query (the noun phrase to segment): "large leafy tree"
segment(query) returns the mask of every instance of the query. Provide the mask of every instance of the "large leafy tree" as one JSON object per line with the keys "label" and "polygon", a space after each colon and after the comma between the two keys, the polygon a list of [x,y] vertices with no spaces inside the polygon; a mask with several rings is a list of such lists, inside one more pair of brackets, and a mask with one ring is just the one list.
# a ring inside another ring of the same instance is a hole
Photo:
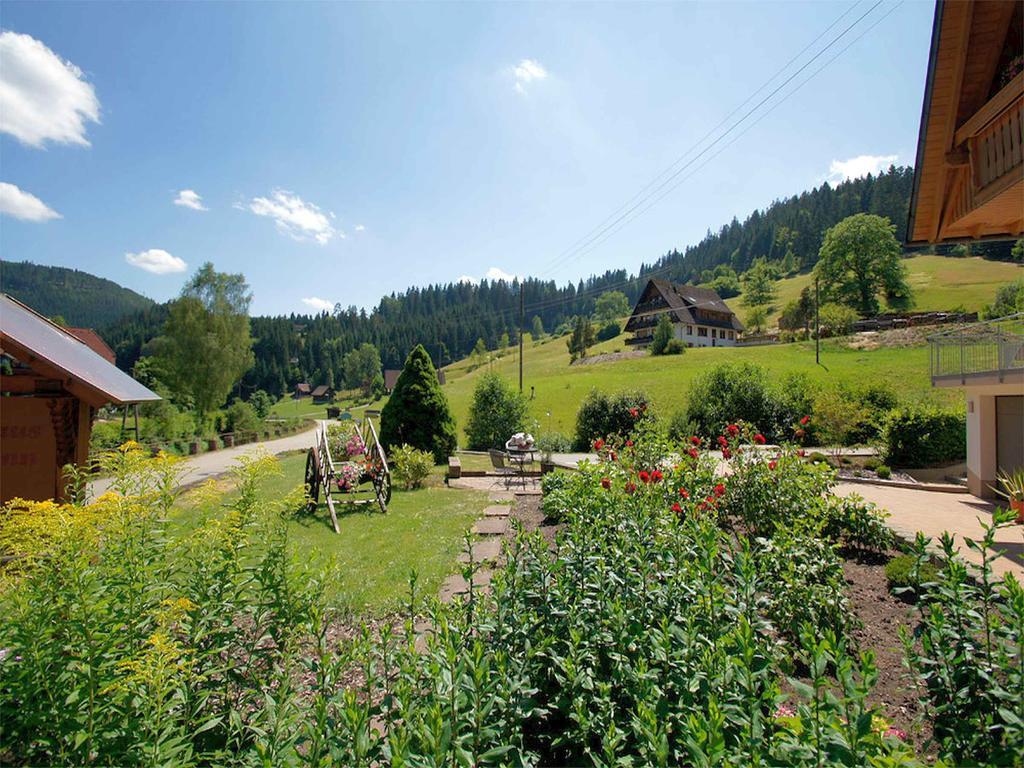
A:
{"label": "large leafy tree", "polygon": [[157,346],[157,363],[161,378],[179,401],[190,401],[200,422],[212,411],[224,404],[233,387],[253,365],[254,360],[248,315],[251,293],[243,275],[216,272],[211,263],[205,263],[185,285],[179,298],[171,303],[162,338]]}
{"label": "large leafy tree", "polygon": [[377,349],[373,344],[364,342],[356,349],[351,351],[344,356],[342,364],[344,375],[345,386],[352,389],[361,388],[365,393],[369,393],[374,379],[382,373],[382,365],[380,355]]}
{"label": "large leafy tree", "polygon": [[894,309],[903,309],[912,305],[912,292],[906,280],[906,270],[901,261],[901,248],[895,237],[895,227],[887,217],[861,213],[847,217],[826,232],[816,268],[825,297],[851,307],[864,316],[876,314],[879,310],[879,294],[884,295],[888,306]]}
{"label": "large leafy tree", "polygon": [[428,354],[422,345],[417,345],[409,354],[389,400],[382,410],[380,440],[386,452],[404,444],[432,453],[435,463],[443,463],[456,449],[457,441],[455,420],[437,378],[437,372]]}
{"label": "large leafy tree", "polygon": [[777,293],[774,280],[778,277],[777,270],[772,268],[764,258],[755,259],[753,266],[742,276],[742,282],[744,289],[743,302],[746,306],[754,307],[771,304],[775,299]]}
{"label": "large leafy tree", "polygon": [[473,450],[486,450],[492,448],[501,448],[513,434],[525,428],[528,408],[526,398],[504,378],[496,372],[487,372],[480,377],[475,387],[466,430],[469,448]]}
{"label": "large leafy tree", "polygon": [[630,313],[630,304],[626,295],[619,290],[605,292],[598,297],[595,303],[594,317],[597,324],[603,326],[616,321]]}

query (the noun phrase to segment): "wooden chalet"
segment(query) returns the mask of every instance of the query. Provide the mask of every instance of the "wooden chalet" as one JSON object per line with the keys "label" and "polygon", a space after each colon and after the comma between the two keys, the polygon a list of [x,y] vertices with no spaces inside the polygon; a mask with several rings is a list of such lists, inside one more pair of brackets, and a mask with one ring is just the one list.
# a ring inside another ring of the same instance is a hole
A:
{"label": "wooden chalet", "polygon": [[125,405],[160,400],[159,396],[124,373],[68,330],[60,327],[9,296],[0,293],[0,351],[3,363],[0,375],[0,501],[5,502],[16,497],[37,500],[63,497],[65,488],[62,468],[67,464],[84,464],[88,459],[92,423],[99,408],[108,404]]}
{"label": "wooden chalet", "polygon": [[293,397],[297,399],[310,396],[312,392],[311,386],[306,382],[303,382],[296,384]]}
{"label": "wooden chalet", "polygon": [[1013,0],[966,0],[936,3],[909,218],[907,240],[911,245],[991,238],[1002,239],[1019,237],[1024,231],[1024,61],[1021,57],[1024,32],[1024,3]]}
{"label": "wooden chalet", "polygon": [[[1024,3],[1004,0],[967,0],[936,3],[908,225],[908,241],[912,244],[941,243],[962,240],[1019,238],[1024,230],[1024,28]],[[930,337],[930,373],[933,386],[962,388],[965,392],[966,428],[966,463],[951,473],[965,472],[969,491],[976,496],[995,497],[1000,474],[1024,470],[1024,316],[1020,315],[951,328]]]}
{"label": "wooden chalet", "polygon": [[[385,391],[390,394],[394,388],[402,371],[401,369],[384,369],[383,374]],[[440,385],[445,385],[446,381],[445,372],[439,368],[437,370],[437,378]]]}
{"label": "wooden chalet", "polygon": [[334,395],[334,390],[327,385],[320,385],[313,389],[311,394],[314,404],[320,404],[333,401]]}
{"label": "wooden chalet", "polygon": [[625,331],[634,335],[626,340],[626,344],[639,348],[646,348],[652,341],[654,330],[662,315],[668,314],[673,325],[674,337],[690,347],[707,346],[734,346],[738,337],[745,329],[739,319],[714,290],[696,286],[675,284],[667,280],[653,279],[648,282],[625,326]]}

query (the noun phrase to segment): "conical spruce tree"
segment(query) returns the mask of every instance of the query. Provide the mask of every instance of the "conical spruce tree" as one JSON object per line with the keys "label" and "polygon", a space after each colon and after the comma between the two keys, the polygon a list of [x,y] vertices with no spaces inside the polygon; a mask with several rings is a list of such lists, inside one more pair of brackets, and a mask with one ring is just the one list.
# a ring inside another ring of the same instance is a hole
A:
{"label": "conical spruce tree", "polygon": [[436,370],[428,354],[422,345],[417,345],[409,354],[389,400],[381,412],[381,442],[386,452],[405,444],[432,453],[436,464],[441,464],[455,451],[457,444],[455,420],[450,411],[447,400],[438,382]]}

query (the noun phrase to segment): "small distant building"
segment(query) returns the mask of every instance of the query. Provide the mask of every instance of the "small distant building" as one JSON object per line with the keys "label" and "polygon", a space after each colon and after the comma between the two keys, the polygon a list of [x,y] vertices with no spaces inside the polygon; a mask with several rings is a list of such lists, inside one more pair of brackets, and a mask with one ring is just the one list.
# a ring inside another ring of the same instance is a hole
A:
{"label": "small distant building", "polygon": [[[907,230],[908,245],[947,243],[969,240],[1018,238],[1024,231],[1024,77],[1020,67],[1024,4],[1011,0],[975,1],[936,3]],[[966,475],[969,492],[979,497],[995,497],[999,474],[1024,470],[1024,313],[949,330],[930,337],[930,372],[933,386],[963,388],[966,414]]]}
{"label": "small distant building", "polygon": [[301,398],[308,397],[312,394],[312,387],[307,382],[303,382],[296,384],[293,397],[297,399]]}
{"label": "small distant building", "polygon": [[673,336],[689,347],[720,346],[735,346],[738,336],[745,330],[738,318],[714,290],[696,286],[675,284],[667,280],[651,279],[642,293],[625,327],[625,331],[634,335],[626,340],[627,345],[642,349],[648,347],[652,341],[654,330],[662,316],[667,314],[673,325]]}
{"label": "small distant building", "polygon": [[133,379],[67,329],[62,328],[6,294],[0,294],[0,351],[4,364],[0,376],[0,503],[17,497],[34,500],[64,497],[65,485],[62,469],[67,464],[83,465],[87,462],[92,425],[98,409],[106,405],[127,405],[160,400],[160,396]]}
{"label": "small distant building", "polygon": [[[386,369],[383,371],[385,391],[390,394],[393,390],[401,373],[401,369]],[[439,383],[443,386],[446,382],[445,372],[441,369],[437,369],[437,378]]]}
{"label": "small distant building", "polygon": [[314,404],[320,404],[333,401],[334,395],[334,389],[326,385],[321,385],[312,390],[312,396]]}

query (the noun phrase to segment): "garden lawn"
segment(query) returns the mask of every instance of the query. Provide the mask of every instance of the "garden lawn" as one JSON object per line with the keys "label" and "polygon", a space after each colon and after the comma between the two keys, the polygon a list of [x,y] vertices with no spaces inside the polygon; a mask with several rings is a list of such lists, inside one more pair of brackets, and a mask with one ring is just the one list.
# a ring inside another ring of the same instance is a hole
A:
{"label": "garden lawn", "polygon": [[[925,255],[903,260],[908,272],[908,282],[914,293],[914,311],[946,311],[962,308],[968,311],[979,311],[994,300],[997,287],[1024,276],[1024,267],[1014,263],[986,260],[978,257],[956,258],[933,255]],[[767,327],[775,327],[782,310],[787,303],[798,298],[802,289],[809,286],[813,292],[813,274],[805,273],[776,282],[777,298],[767,316]],[[743,321],[750,310],[743,303],[743,294],[725,301]]]}
{"label": "garden lawn", "polygon": [[[526,428],[542,434],[554,430],[572,434],[580,401],[594,388],[610,393],[640,387],[650,396],[657,416],[666,417],[685,407],[691,383],[699,373],[722,362],[748,362],[764,367],[773,382],[790,373],[805,373],[812,381],[827,385],[845,384],[862,386],[873,383],[887,383],[904,401],[930,400],[954,407],[963,402],[960,390],[935,390],[930,385],[928,347],[923,344],[903,348],[884,347],[873,350],[853,350],[842,341],[826,340],[821,343],[821,367],[815,364],[813,342],[740,348],[690,348],[683,355],[655,357],[648,355],[570,366],[565,337],[525,344],[524,389],[528,397],[533,387],[535,396],[529,405],[532,421]],[[447,367],[447,384],[443,387],[456,418],[462,443],[474,386],[482,371],[492,368],[516,383],[518,379],[517,354],[511,349],[504,355],[471,371],[468,359]],[[626,334],[592,347],[590,355],[624,350]]]}
{"label": "garden lawn", "polygon": [[[326,505],[322,504],[314,514],[299,513],[289,524],[292,541],[304,560],[326,564],[333,560],[337,576],[331,587],[334,601],[361,614],[379,615],[397,608],[407,599],[409,574],[414,568],[418,575],[417,593],[422,598],[436,597],[443,580],[457,569],[456,559],[463,546],[462,537],[488,504],[488,495],[482,492],[433,486],[413,491],[395,491],[387,513],[382,515],[377,506],[352,507],[338,506],[340,535],[334,532]],[[303,482],[305,452],[280,458],[281,474],[264,479],[262,492],[272,499],[281,499]],[[178,503],[178,512],[172,520],[172,533],[185,531],[197,524],[204,512],[190,504],[188,496]]]}
{"label": "garden lawn", "polygon": [[311,397],[296,399],[290,395],[286,395],[272,407],[269,418],[305,418],[322,419],[326,418],[326,408],[331,407],[348,408],[354,417],[359,416],[368,408],[377,409],[381,408],[386,398],[368,405],[364,402],[358,406],[352,398],[339,398],[333,403],[314,404]]}

